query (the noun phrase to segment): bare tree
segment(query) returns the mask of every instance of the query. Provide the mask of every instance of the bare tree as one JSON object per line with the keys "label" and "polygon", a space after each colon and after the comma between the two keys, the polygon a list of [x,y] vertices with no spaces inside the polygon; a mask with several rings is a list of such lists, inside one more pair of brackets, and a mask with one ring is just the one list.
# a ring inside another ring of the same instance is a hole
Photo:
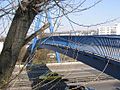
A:
{"label": "bare tree", "polygon": [[[1,0],[0,3],[1,7],[0,8],[1,15],[0,13],[0,20],[4,19],[10,21],[9,23],[5,21],[8,25],[8,26],[5,27],[4,28],[2,33],[1,34],[5,31],[4,29],[9,29],[5,40],[3,49],[0,55],[0,88],[1,88],[8,82],[13,70],[18,59],[19,54],[23,46],[26,44],[36,36],[43,31],[49,27],[49,24],[46,24],[47,13],[48,11],[52,11],[53,16],[52,19],[56,19],[56,18],[65,16],[70,22],[71,26],[72,26],[71,22],[80,26],[89,27],[88,25],[81,25],[71,20],[68,16],[68,14],[72,13],[81,12],[89,9],[93,7],[103,0],[99,0],[91,5],[90,5],[87,7],[82,8],[81,6],[84,5],[85,2],[87,2],[87,0],[78,0],[77,2],[74,0],[21,0],[23,1],[17,0]],[[28,30],[30,30],[30,27],[32,23],[33,23],[35,18],[38,14],[44,15],[42,16],[45,17],[45,23],[43,23],[43,27],[41,28],[36,32],[27,37]],[[59,15],[54,14],[57,10],[61,10],[60,11]],[[54,20],[54,25],[56,22],[56,20]],[[4,24],[2,25],[4,26]],[[95,26],[94,24],[93,26]]]}
{"label": "bare tree", "polygon": [[[37,14],[37,12],[35,10],[39,7],[37,7],[34,5],[45,3],[44,1],[40,0],[41,1],[37,0],[33,0],[31,1],[25,0],[24,0],[18,5],[18,9],[16,11],[10,27],[6,38],[5,40],[3,49],[0,56],[0,78],[1,76],[0,81],[0,87],[2,87],[9,79],[16,63],[17,59],[19,55],[19,53],[25,42],[25,40],[26,36],[31,24],[32,23],[34,19]],[[38,11],[41,12],[42,12],[42,10]]]}

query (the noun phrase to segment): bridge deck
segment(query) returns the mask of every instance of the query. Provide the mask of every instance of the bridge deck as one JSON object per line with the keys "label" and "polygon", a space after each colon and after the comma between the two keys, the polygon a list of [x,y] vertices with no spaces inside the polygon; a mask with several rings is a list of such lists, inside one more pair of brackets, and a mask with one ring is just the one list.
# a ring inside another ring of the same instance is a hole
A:
{"label": "bridge deck", "polygon": [[47,37],[39,41],[38,40],[37,46],[39,46],[39,48],[45,48],[56,51],[71,57],[88,65],[99,70],[116,78],[120,80],[120,72],[119,74],[120,68],[120,36],[49,36],[51,37]]}

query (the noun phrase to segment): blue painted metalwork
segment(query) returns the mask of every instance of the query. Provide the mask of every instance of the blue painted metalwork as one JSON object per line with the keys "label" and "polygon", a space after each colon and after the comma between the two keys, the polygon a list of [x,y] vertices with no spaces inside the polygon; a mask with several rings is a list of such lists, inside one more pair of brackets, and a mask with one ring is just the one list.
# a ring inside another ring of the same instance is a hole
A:
{"label": "blue painted metalwork", "polygon": [[[48,20],[48,23],[49,21],[50,27],[49,28],[51,33],[53,33],[54,29],[53,23],[52,22],[52,18],[50,14],[50,11],[48,11],[47,14],[48,18],[47,16]],[[56,59],[59,64],[61,62],[60,58],[60,54],[58,52],[54,52],[56,53]]]}
{"label": "blue painted metalwork", "polygon": [[49,30],[50,28],[50,32],[53,33],[54,29],[54,26],[52,24],[52,18],[49,11],[47,13],[47,18],[50,25]]}
{"label": "blue painted metalwork", "polygon": [[[35,27],[34,30],[35,32],[40,29],[41,25],[41,15],[39,15],[38,14],[37,19],[35,23]],[[37,39],[38,41],[37,37],[33,37],[35,38],[32,40],[31,52],[32,54],[35,50]],[[39,19],[38,20],[38,18],[39,18]]]}
{"label": "blue painted metalwork", "polygon": [[67,47],[70,47],[74,49],[79,49],[79,50],[93,53],[103,56],[108,56],[106,57],[118,59],[120,58],[120,55],[118,53],[120,52],[119,50],[120,46],[120,42],[119,38],[115,38],[115,37],[112,38],[108,36],[109,37],[103,36],[104,37],[98,36],[59,36],[61,37],[57,36],[53,36],[55,37],[52,37],[46,40],[44,43],[48,44],[52,44],[51,43],[56,45],[56,44],[60,46],[61,45],[63,45]]}
{"label": "blue painted metalwork", "polygon": [[56,58],[58,63],[61,63],[60,57],[60,53],[56,52]]}
{"label": "blue painted metalwork", "polygon": [[[108,64],[107,67],[104,72],[105,73],[114,77],[120,80],[120,47],[120,36],[53,36],[51,37],[42,39],[42,41],[38,41],[38,43],[40,46],[40,48],[45,48],[53,50],[64,54],[78,60],[79,61],[81,61],[86,64],[92,66],[92,67],[97,69],[101,71],[105,68],[106,64]],[[54,38],[54,42],[53,40]]]}
{"label": "blue painted metalwork", "polygon": [[[47,12],[48,20],[49,24],[50,22],[50,27],[49,28],[51,33],[53,33],[54,29],[53,23],[52,22],[52,18],[49,11]],[[40,14],[39,16],[38,14],[37,19],[35,23],[35,27],[34,30],[36,31],[40,29],[41,23],[41,19],[42,19]],[[31,49],[31,53],[33,53],[35,51],[37,40],[38,40],[36,36],[32,41]],[[56,54],[56,59],[59,64],[61,62],[60,57],[60,55],[57,51]]]}
{"label": "blue painted metalwork", "polygon": [[31,48],[31,52],[32,54],[35,50],[37,39],[35,36],[34,39],[33,38]]}

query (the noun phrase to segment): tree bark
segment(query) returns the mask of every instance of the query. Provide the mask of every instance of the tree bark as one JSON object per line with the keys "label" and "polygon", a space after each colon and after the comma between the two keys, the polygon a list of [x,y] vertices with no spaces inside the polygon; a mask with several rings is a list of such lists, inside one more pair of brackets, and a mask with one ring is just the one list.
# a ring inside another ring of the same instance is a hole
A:
{"label": "tree bark", "polygon": [[[29,46],[27,49],[26,46],[25,46],[28,42],[30,42],[32,39],[37,36],[40,35],[41,37],[42,33],[49,27],[49,23],[45,24],[38,30],[29,36],[29,37],[26,38],[24,44],[23,44],[24,46],[22,48],[19,55],[18,60],[19,60],[19,62],[23,63],[22,62],[25,62],[30,54]],[[39,39],[42,39],[39,37]],[[40,34],[41,34],[41,35]]]}
{"label": "tree bark", "polygon": [[49,26],[48,22],[47,24],[45,24],[40,28],[41,29],[37,31],[25,39],[25,41],[24,45],[25,45],[29,42],[35,37],[43,33]]}
{"label": "tree bark", "polygon": [[23,11],[20,7],[18,8],[11,24],[11,26],[8,33],[4,43],[4,46],[0,56],[0,87],[1,89],[3,85],[7,83],[11,75],[15,65],[18,58],[18,56],[22,47],[23,47],[27,32],[28,32],[30,26],[33,21],[33,20],[36,15],[36,14],[33,10],[31,5],[28,5],[27,8],[27,10]]}

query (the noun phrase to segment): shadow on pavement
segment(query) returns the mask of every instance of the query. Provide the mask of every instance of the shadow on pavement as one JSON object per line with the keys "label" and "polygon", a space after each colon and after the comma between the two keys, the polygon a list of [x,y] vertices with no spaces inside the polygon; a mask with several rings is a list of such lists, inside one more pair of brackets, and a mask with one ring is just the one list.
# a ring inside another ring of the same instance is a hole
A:
{"label": "shadow on pavement", "polygon": [[27,66],[27,70],[28,72],[27,73],[29,78],[32,83],[32,89],[35,90],[66,90],[67,86],[68,87],[66,83],[65,84],[64,80],[61,79],[61,76],[60,76],[56,73],[51,72],[49,68],[45,65],[33,65],[31,66]]}

